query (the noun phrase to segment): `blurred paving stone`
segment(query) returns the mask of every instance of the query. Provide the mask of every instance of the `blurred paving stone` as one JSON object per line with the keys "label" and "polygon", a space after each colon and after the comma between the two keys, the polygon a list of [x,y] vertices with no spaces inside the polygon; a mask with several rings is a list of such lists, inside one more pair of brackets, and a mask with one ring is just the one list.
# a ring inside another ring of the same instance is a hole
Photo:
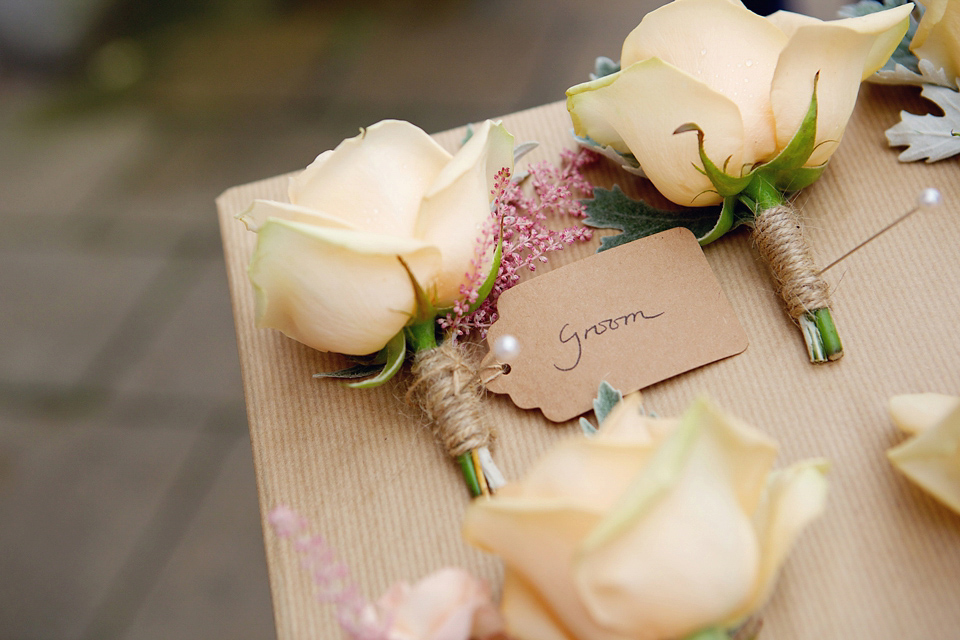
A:
{"label": "blurred paving stone", "polygon": [[409,103],[432,103],[454,109],[480,110],[492,116],[504,114],[517,108],[525,86],[532,82],[537,71],[537,59],[545,43],[545,32],[524,19],[544,16],[518,6],[504,13],[489,11],[467,11],[452,18],[448,13],[437,16],[395,16],[390,22],[381,22],[340,78],[329,82],[325,88],[336,102],[381,104],[398,106]]}
{"label": "blurred paving stone", "polygon": [[207,640],[263,640],[275,637],[273,617],[249,438],[243,437],[235,444],[208,496],[163,570],[155,586],[148,596],[125,637],[131,640],[164,640],[172,638],[203,638]]}
{"label": "blurred paving stone", "polygon": [[93,203],[107,183],[118,178],[148,145],[150,138],[149,119],[143,114],[132,111],[112,111],[91,115],[19,122],[0,136],[4,147],[0,156],[0,181],[4,194],[0,202],[0,217],[50,218],[62,221],[75,212],[79,206]]}
{"label": "blurred paving stone", "polygon": [[[75,423],[4,418],[0,422],[0,579],[0,636],[22,640],[46,638],[77,638],[98,603],[136,546],[199,436],[199,428],[133,428],[104,415],[95,420]],[[144,414],[140,426],[163,426],[172,416]]]}
{"label": "blurred paving stone", "polygon": [[274,21],[230,22],[216,25],[200,24],[167,32],[159,44],[163,52],[157,72],[147,85],[146,90],[154,108],[195,118],[213,114],[245,112],[282,108],[301,92],[316,61],[322,57],[328,43],[328,22],[316,14],[303,14]]}
{"label": "blurred paving stone", "polygon": [[195,397],[242,401],[243,393],[233,320],[223,259],[205,260],[199,279],[146,350],[140,360],[119,383],[119,389],[124,392],[146,392]]}
{"label": "blurred paving stone", "polygon": [[123,324],[125,316],[139,303],[143,293],[164,269],[165,260],[151,257],[138,258],[57,253],[0,253],[0,282],[4,311],[0,318],[0,380],[7,382],[32,382],[57,385],[95,385],[98,381],[83,377]]}

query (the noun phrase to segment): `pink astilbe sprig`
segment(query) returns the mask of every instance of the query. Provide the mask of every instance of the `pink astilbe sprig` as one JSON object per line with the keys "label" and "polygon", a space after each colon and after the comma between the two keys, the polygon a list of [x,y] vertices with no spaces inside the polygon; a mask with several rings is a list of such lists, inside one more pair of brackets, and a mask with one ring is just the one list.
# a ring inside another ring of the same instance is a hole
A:
{"label": "pink astilbe sprig", "polygon": [[334,605],[338,622],[343,630],[354,640],[384,640],[388,638],[389,621],[381,621],[374,606],[365,598],[350,577],[347,566],[338,560],[334,551],[321,535],[309,535],[306,520],[287,506],[278,506],[269,513],[269,521],[278,537],[292,540],[295,550],[301,555],[301,564],[310,574],[315,587],[318,601]]}
{"label": "pink astilbe sprig", "polygon": [[[477,250],[465,283],[460,288],[461,296],[450,313],[438,320],[439,324],[451,334],[454,340],[476,332],[482,340],[491,325],[498,319],[497,302],[502,293],[519,282],[523,271],[536,271],[537,265],[548,262],[547,254],[592,237],[592,230],[579,225],[557,230],[549,228],[546,224],[549,218],[565,216],[579,218],[587,215],[580,199],[592,196],[593,187],[581,172],[584,167],[597,161],[598,155],[586,149],[575,151],[563,150],[559,167],[543,162],[529,166],[529,175],[525,179],[514,179],[509,169],[503,168],[496,176],[492,196],[491,216],[477,242]],[[483,303],[471,313],[470,308],[478,299],[478,291],[487,277],[488,266],[481,257],[488,256],[500,237],[503,242],[502,259],[493,288]],[[531,194],[527,195],[521,185],[526,180],[531,184]]]}

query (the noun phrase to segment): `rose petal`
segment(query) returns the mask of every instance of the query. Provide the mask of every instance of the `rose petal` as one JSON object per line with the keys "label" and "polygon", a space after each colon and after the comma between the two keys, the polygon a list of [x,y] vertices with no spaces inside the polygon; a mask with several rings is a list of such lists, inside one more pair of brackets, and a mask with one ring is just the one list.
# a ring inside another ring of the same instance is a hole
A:
{"label": "rose petal", "polygon": [[689,74],[737,104],[745,127],[746,156],[758,160],[766,159],[775,153],[775,124],[770,103],[769,90],[778,56],[788,39],[779,29],[757,14],[728,0],[675,0],[646,15],[638,26],[626,37],[620,62],[625,68],[638,61],[656,57]]}
{"label": "rose petal", "polygon": [[248,209],[236,217],[243,222],[249,231],[257,232],[269,217],[329,228],[352,229],[357,230],[353,226],[339,218],[329,215],[317,210],[282,202],[262,200],[255,200]]}
{"label": "rose petal", "polygon": [[939,422],[898,446],[888,451],[888,457],[897,469],[948,507],[960,514],[960,407],[957,407]]}
{"label": "rose petal", "polygon": [[289,193],[291,203],[325,212],[365,231],[412,238],[422,197],[452,157],[422,130],[407,122],[386,119],[369,127],[356,137],[345,140],[334,150],[324,152],[299,175],[291,179]]}
{"label": "rose petal", "polygon": [[763,482],[776,448],[757,432],[733,424],[703,404],[686,415],[672,438],[682,437],[688,427],[695,427],[696,439],[689,455],[677,462],[683,466],[678,482],[647,508],[640,518],[622,533],[584,557],[575,570],[582,599],[600,625],[630,635],[642,630],[648,638],[681,637],[724,617],[750,596],[760,555],[750,520],[753,504],[745,510],[742,503],[752,501],[752,489],[743,483]]}
{"label": "rose petal", "polygon": [[577,640],[565,631],[560,621],[553,617],[543,605],[536,591],[532,589],[517,575],[507,568],[505,572],[501,602],[501,610],[508,623],[507,630],[511,637],[517,640]]}
{"label": "rose petal", "polygon": [[933,393],[897,395],[890,399],[888,408],[893,421],[901,431],[913,435],[928,429],[941,421],[960,405],[960,397]]}
{"label": "rose petal", "polygon": [[761,559],[753,594],[742,607],[730,616],[729,623],[735,623],[760,607],[768,598],[773,588],[778,571],[802,530],[822,513],[827,498],[826,462],[819,460],[806,460],[771,475],[762,501],[754,516],[754,525],[761,552]]}
{"label": "rose petal", "polygon": [[960,2],[945,0],[922,0],[926,10],[919,24],[910,48],[918,57],[932,62],[936,67],[943,68],[949,79],[956,79],[960,74]]}
{"label": "rose petal", "polygon": [[399,595],[390,591],[378,603],[392,621],[389,637],[415,640],[468,640],[476,611],[490,601],[489,590],[473,576],[462,569],[447,567],[430,574],[411,587],[407,586]]}
{"label": "rose petal", "polygon": [[278,329],[290,337],[318,350],[360,355],[376,352],[408,322],[415,305],[413,287],[397,256],[402,256],[420,282],[428,282],[439,265],[440,256],[436,248],[415,240],[306,225],[302,223],[270,218],[259,229],[257,249],[247,270],[256,292],[257,326]]}
{"label": "rose petal", "polygon": [[[543,608],[557,613],[563,620],[563,626],[573,638],[610,638],[598,628],[577,596],[572,579],[572,564],[577,543],[596,524],[596,515],[562,505],[505,497],[501,491],[495,500],[475,500],[467,509],[464,520],[463,535],[469,543],[498,555],[539,597]],[[505,606],[503,610],[510,631],[514,628],[513,613],[521,609]],[[525,640],[536,636],[519,636]]]}
{"label": "rose petal", "polygon": [[656,58],[652,58],[634,64],[613,75],[573,87],[567,91],[567,103],[577,135],[590,137],[604,144],[614,143],[598,138],[613,130],[636,157],[647,176],[664,196],[682,206],[700,206],[719,203],[721,199],[706,176],[696,169],[700,164],[697,136],[690,133],[674,135],[675,128],[690,122],[697,123],[705,133],[705,151],[718,166],[728,161],[729,172],[738,173],[742,166],[755,160],[744,149],[743,124],[736,104],[688,74]]}
{"label": "rose petal", "polygon": [[[415,228],[416,236],[440,248],[444,263],[436,281],[438,305],[442,306],[450,304],[460,296],[459,287],[473,270],[472,263],[476,258],[478,241],[490,216],[491,192],[497,172],[504,168],[513,171],[513,155],[514,139],[501,124],[487,121],[478,127],[471,138],[458,152],[431,184],[421,204],[420,215]],[[489,263],[485,261],[481,267],[485,270]]]}
{"label": "rose petal", "polygon": [[820,73],[817,88],[818,105],[817,145],[805,166],[817,166],[825,163],[837,148],[855,104],[861,79],[881,66],[891,54],[906,31],[912,4],[860,17],[836,21],[798,24],[779,58],[771,91],[771,101],[776,121],[777,148],[785,147],[797,131],[809,107],[816,74]]}

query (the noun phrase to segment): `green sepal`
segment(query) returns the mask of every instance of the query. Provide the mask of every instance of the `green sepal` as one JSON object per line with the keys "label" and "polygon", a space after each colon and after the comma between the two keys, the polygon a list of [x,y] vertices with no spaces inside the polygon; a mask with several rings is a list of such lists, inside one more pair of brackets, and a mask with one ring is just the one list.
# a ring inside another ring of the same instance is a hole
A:
{"label": "green sepal", "polygon": [[780,190],[784,192],[792,192],[800,190],[809,186],[819,179],[822,174],[827,167],[827,163],[814,167],[802,167],[789,172],[785,172],[774,177],[773,184]]}
{"label": "green sepal", "polygon": [[707,156],[704,147],[704,133],[700,127],[694,123],[687,123],[674,130],[674,135],[691,131],[696,131],[698,139],[699,154],[703,165],[702,173],[708,177],[721,197],[725,198],[740,193],[749,183],[751,178],[750,174],[739,177],[735,177],[725,173],[726,162],[723,169],[718,168]]}
{"label": "green sepal", "polygon": [[386,362],[379,374],[372,378],[358,382],[352,383],[346,383],[346,386],[353,388],[370,388],[379,386],[390,380],[401,368],[406,355],[406,338],[405,331],[401,330],[388,342],[385,348]]}
{"label": "green sepal", "polygon": [[433,320],[438,315],[438,311],[427,294],[420,285],[409,267],[402,257],[396,256],[407,273],[414,291],[416,303],[416,310],[408,324],[413,324],[422,322],[428,319]]}
{"label": "green sepal", "polygon": [[759,167],[757,171],[763,173],[771,183],[777,184],[776,176],[802,168],[816,147],[817,115],[818,108],[817,91],[819,76],[819,70],[814,77],[814,87],[808,109],[800,126],[787,146],[773,159]]}

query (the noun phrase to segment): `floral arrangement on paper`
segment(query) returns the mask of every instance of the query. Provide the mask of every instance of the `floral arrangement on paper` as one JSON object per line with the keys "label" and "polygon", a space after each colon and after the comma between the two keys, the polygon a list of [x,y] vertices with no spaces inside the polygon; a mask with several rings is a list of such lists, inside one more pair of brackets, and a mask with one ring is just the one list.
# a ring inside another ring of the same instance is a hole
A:
{"label": "floral arrangement on paper", "polygon": [[[354,588],[330,588],[329,575],[346,575],[322,540],[301,533],[305,525],[287,509],[276,509],[270,520],[280,536],[292,538],[315,579],[320,599],[337,604],[341,625],[352,637],[415,640],[486,638],[501,632],[515,640],[721,640],[753,638],[759,626],[752,617],[771,595],[779,570],[800,533],[823,512],[827,491],[824,461],[810,459],[772,473],[777,447],[767,436],[703,402],[697,402],[678,420],[648,416],[635,393],[612,407],[595,434],[564,440],[537,461],[522,480],[505,485],[496,496],[473,501],[465,514],[463,533],[468,542],[500,556],[507,567],[498,615],[489,601],[489,591],[452,569],[443,570],[412,587],[395,587],[375,605],[361,603]],[[458,630],[443,636],[427,630],[444,627]]]}
{"label": "floral arrangement on paper", "polygon": [[289,183],[289,202],[257,200],[239,217],[258,238],[248,271],[255,293],[257,326],[276,329],[314,349],[350,355],[357,363],[345,369],[315,376],[354,380],[348,386],[367,389],[388,382],[412,356],[414,377],[408,395],[423,409],[436,437],[458,462],[474,496],[498,484],[500,475],[487,450],[492,435],[479,416],[480,376],[471,356],[456,341],[472,331],[482,332],[495,319],[498,294],[520,280],[519,270],[535,270],[548,253],[590,238],[592,232],[581,225],[554,231],[545,225],[548,213],[582,216],[582,208],[574,196],[590,195],[590,186],[579,173],[590,154],[569,154],[559,170],[543,165],[530,169],[533,196],[525,196],[514,176],[514,158],[531,147],[514,148],[514,138],[501,124],[487,121],[478,126],[454,155],[447,152],[426,133],[408,122],[389,120],[375,124],[323,154]]}
{"label": "floral arrangement on paper", "polygon": [[896,396],[890,399],[889,409],[893,422],[910,438],[888,451],[888,458],[899,471],[956,513],[960,514],[960,397],[941,394],[926,393]]}
{"label": "floral arrangement on paper", "polygon": [[[903,163],[924,159],[928,162],[936,162],[960,153],[960,0],[918,0],[919,4],[913,13],[920,18],[912,16],[909,30],[888,63],[868,79],[874,83],[916,85],[922,87],[921,95],[941,109],[942,115],[927,114],[917,115],[902,111],[900,122],[887,130],[886,137],[891,147],[907,147],[898,157]],[[841,15],[852,16],[864,15],[902,4],[902,0],[885,0],[882,4],[874,0],[863,0],[841,8]]]}
{"label": "floral arrangement on paper", "polygon": [[567,90],[567,105],[580,143],[617,157],[628,170],[641,171],[665,197],[682,207],[697,207],[680,213],[660,211],[627,198],[620,190],[597,192],[595,200],[587,204],[589,225],[624,230],[624,242],[675,226],[689,226],[705,245],[743,223],[753,227],[757,248],[769,266],[790,315],[800,326],[811,362],[834,360],[842,356],[842,345],[829,308],[829,291],[803,238],[799,215],[787,196],[816,182],[838,146],[855,104],[860,82],[883,66],[908,29],[911,5],[894,7],[868,15],[829,22],[784,11],[763,18],[746,9],[738,0],[676,0],[646,15],[623,43],[620,65],[600,64],[598,74],[613,71]]}

